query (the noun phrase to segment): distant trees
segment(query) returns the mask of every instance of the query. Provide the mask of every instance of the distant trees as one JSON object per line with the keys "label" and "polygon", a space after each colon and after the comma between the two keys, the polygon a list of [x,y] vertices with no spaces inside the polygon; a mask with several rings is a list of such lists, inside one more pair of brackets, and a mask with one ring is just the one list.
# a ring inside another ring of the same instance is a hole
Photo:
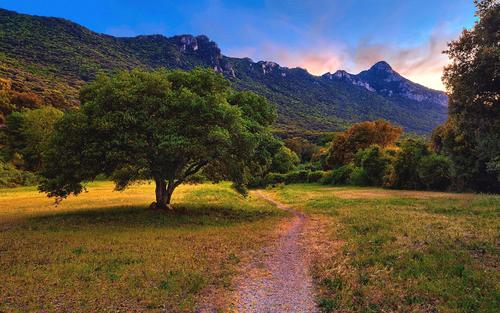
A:
{"label": "distant trees", "polygon": [[460,38],[450,43],[447,52],[452,62],[445,70],[443,79],[449,94],[449,117],[446,123],[435,130],[433,137],[434,146],[438,152],[449,156],[451,160],[454,174],[453,183],[455,188],[461,190],[471,190],[491,192],[500,192],[500,76],[499,70],[500,66],[500,2],[493,0],[475,1],[477,9],[476,15],[478,20],[472,29],[463,31]]}
{"label": "distant trees", "polygon": [[270,171],[277,173],[286,173],[292,170],[296,166],[300,163],[300,160],[296,153],[285,146],[282,146],[273,157],[271,166]]}
{"label": "distant trees", "polygon": [[366,185],[381,186],[383,181],[384,175],[386,174],[386,170],[389,163],[389,159],[386,155],[382,147],[377,145],[373,145],[365,149],[358,150],[355,156],[354,165],[360,169],[357,174],[356,172],[358,185]]}
{"label": "distant trees", "polygon": [[52,107],[42,107],[42,108],[31,110],[24,110],[20,112],[15,112],[9,115],[6,122],[7,147],[6,148],[7,159],[12,161],[25,170],[36,171],[40,169],[44,153],[47,148],[48,142],[57,121],[62,118],[64,112]]}
{"label": "distant trees", "polygon": [[423,187],[418,174],[419,165],[422,159],[430,154],[427,144],[423,140],[413,139],[407,139],[400,143],[399,148],[389,169],[385,181],[385,186],[400,189],[422,189]]}
{"label": "distant trees", "polygon": [[0,125],[4,124],[7,116],[13,112],[17,111],[21,111],[23,109],[34,109],[42,107],[44,104],[43,99],[38,95],[32,92],[20,92],[12,89],[12,82],[8,79],[0,78]]}
{"label": "distant trees", "polygon": [[310,162],[315,154],[319,151],[320,147],[315,144],[304,138],[297,137],[290,138],[284,139],[284,144],[290,149],[298,155],[300,159],[303,163]]}
{"label": "distant trees", "polygon": [[68,113],[57,124],[45,158],[42,173],[44,180],[39,189],[53,196],[61,198],[82,192],[84,182],[92,180],[102,172],[115,181],[117,190],[122,190],[135,181],[152,179],[156,186],[154,207],[163,209],[169,206],[175,188],[201,170],[207,178],[216,181],[220,179],[230,179],[239,191],[244,192],[248,176],[263,166],[268,166],[279,145],[267,129],[276,117],[275,109],[263,98],[249,92],[237,93],[231,89],[227,80],[209,69],[196,69],[189,72],[160,70],[152,72],[138,71],[122,72],[114,76],[100,76],[93,82],[84,87],[81,93],[82,109]]}
{"label": "distant trees", "polygon": [[367,148],[372,145],[378,145],[383,148],[395,143],[402,133],[402,128],[383,120],[377,120],[375,121],[368,121],[355,124],[344,132],[339,134],[333,141],[328,152],[326,161],[329,166],[333,168],[339,166],[349,163],[354,160],[354,157],[358,150]]}

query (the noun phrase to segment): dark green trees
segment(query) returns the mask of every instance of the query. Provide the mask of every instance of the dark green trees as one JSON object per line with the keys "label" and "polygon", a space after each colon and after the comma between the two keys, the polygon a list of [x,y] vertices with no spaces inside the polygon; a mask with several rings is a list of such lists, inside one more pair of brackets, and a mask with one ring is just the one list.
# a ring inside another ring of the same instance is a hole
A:
{"label": "dark green trees", "polygon": [[13,161],[16,165],[25,170],[32,171],[36,171],[40,169],[44,152],[46,150],[50,136],[57,121],[62,118],[64,112],[52,107],[42,107],[42,108],[31,110],[24,110],[20,112],[15,112],[8,116],[5,130],[7,135],[6,155],[6,159]]}
{"label": "dark green trees", "polygon": [[445,70],[443,79],[449,92],[449,119],[445,124],[437,129],[434,134],[434,145],[438,151],[448,155],[452,160],[454,172],[454,188],[461,190],[471,190],[493,192],[500,192],[499,166],[500,144],[500,2],[493,0],[476,1],[478,20],[472,30],[464,30],[459,39],[450,43],[447,53],[452,62]]}
{"label": "dark green trees", "polygon": [[269,163],[275,146],[267,127],[275,120],[275,111],[264,98],[250,93],[236,93],[229,87],[229,83],[222,76],[208,69],[196,69],[190,72],[161,70],[152,72],[137,71],[122,72],[114,76],[100,76],[81,91],[81,110],[69,113],[56,125],[54,137],[49,148],[42,173],[45,178],[39,189],[60,198],[83,191],[82,183],[93,179],[102,172],[115,181],[117,190],[122,190],[134,181],[150,179],[156,183],[156,208],[165,208],[169,206],[174,189],[191,176],[203,170],[205,176],[212,180],[231,179],[242,192],[247,180],[246,175],[263,164]]}

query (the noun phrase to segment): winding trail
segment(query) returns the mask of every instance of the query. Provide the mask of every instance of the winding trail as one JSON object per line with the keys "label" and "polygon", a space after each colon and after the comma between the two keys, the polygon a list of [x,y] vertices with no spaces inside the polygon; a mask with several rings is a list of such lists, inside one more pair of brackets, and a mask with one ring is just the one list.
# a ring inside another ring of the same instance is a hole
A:
{"label": "winding trail", "polygon": [[236,283],[236,298],[235,309],[239,312],[305,312],[309,313],[318,311],[314,300],[313,285],[309,272],[309,256],[301,240],[308,217],[304,214],[293,209],[273,199],[261,192],[256,192],[259,196],[272,203],[278,207],[291,213],[292,217],[286,220],[281,226],[278,240],[262,250],[262,260],[255,261],[247,265],[242,276]]}

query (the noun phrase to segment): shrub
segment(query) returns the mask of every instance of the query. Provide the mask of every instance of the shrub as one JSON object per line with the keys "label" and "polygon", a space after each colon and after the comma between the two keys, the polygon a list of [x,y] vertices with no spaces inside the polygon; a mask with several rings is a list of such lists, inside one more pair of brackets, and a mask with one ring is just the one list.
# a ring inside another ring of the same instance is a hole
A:
{"label": "shrub", "polygon": [[13,187],[22,186],[34,185],[38,183],[37,177],[33,173],[25,171],[20,170],[16,168],[11,164],[2,162],[0,160],[0,188],[9,188]]}
{"label": "shrub", "polygon": [[350,184],[358,186],[367,186],[371,184],[371,182],[366,172],[363,168],[359,167],[354,167],[350,176],[350,181],[349,179]]}
{"label": "shrub", "polygon": [[313,172],[309,172],[308,177],[308,179],[307,179],[309,183],[314,183],[318,182],[324,177],[325,173],[324,171],[311,171]]}
{"label": "shrub", "polygon": [[353,167],[351,164],[349,164],[340,167],[331,171],[326,173],[324,178],[320,182],[324,184],[339,185],[348,184],[349,182]]}
{"label": "shrub", "polygon": [[297,171],[291,172],[287,174],[286,175],[285,183],[287,184],[298,183],[304,183],[308,182],[308,179],[309,171],[303,170],[299,170],[301,171]]}
{"label": "shrub", "polygon": [[295,152],[284,146],[283,145],[273,157],[271,167],[271,172],[282,173],[286,173],[290,171],[295,168],[298,163],[300,162],[299,158]]}
{"label": "shrub", "polygon": [[284,183],[286,179],[287,174],[275,173],[271,173],[267,174],[264,180],[264,185],[274,185],[282,183]]}
{"label": "shrub", "polygon": [[402,133],[402,128],[383,120],[377,120],[375,121],[366,121],[352,125],[349,129],[344,132],[339,134],[333,141],[328,151],[327,164],[332,167],[344,165],[353,161],[355,155],[359,149],[364,149],[374,144],[376,144],[382,147],[386,147],[395,143]]}
{"label": "shrub", "polygon": [[422,158],[418,165],[418,175],[421,181],[427,189],[434,190],[444,190],[448,188],[450,184],[451,170],[451,162],[447,157],[440,155],[434,154],[430,155]]}
{"label": "shrub", "polygon": [[387,175],[384,179],[384,185],[391,188],[408,189],[421,189],[423,186],[418,174],[418,167],[421,159],[430,154],[426,144],[422,140],[408,139],[401,143],[400,148],[395,157],[392,165]]}
{"label": "shrub", "polygon": [[365,182],[369,185],[373,185],[378,186],[382,185],[384,175],[385,175],[387,167],[389,163],[389,158],[385,156],[385,154],[381,147],[376,145],[372,145],[371,147],[364,149],[360,150],[356,153],[355,160],[355,166],[362,168],[366,176],[367,181]]}

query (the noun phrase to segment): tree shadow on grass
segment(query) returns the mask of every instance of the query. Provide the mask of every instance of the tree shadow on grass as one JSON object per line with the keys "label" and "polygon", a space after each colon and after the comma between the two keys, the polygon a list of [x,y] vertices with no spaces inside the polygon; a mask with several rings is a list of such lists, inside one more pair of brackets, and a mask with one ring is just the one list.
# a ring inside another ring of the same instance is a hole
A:
{"label": "tree shadow on grass", "polygon": [[269,210],[249,209],[244,209],[223,205],[189,205],[181,203],[175,206],[175,210],[161,211],[148,209],[147,206],[120,206],[100,207],[91,209],[77,210],[53,213],[46,213],[28,218],[23,226],[35,230],[40,230],[44,229],[57,231],[65,228],[106,227],[138,227],[161,228],[189,227],[208,226],[228,226],[244,222],[251,222],[278,215],[280,213]]}

